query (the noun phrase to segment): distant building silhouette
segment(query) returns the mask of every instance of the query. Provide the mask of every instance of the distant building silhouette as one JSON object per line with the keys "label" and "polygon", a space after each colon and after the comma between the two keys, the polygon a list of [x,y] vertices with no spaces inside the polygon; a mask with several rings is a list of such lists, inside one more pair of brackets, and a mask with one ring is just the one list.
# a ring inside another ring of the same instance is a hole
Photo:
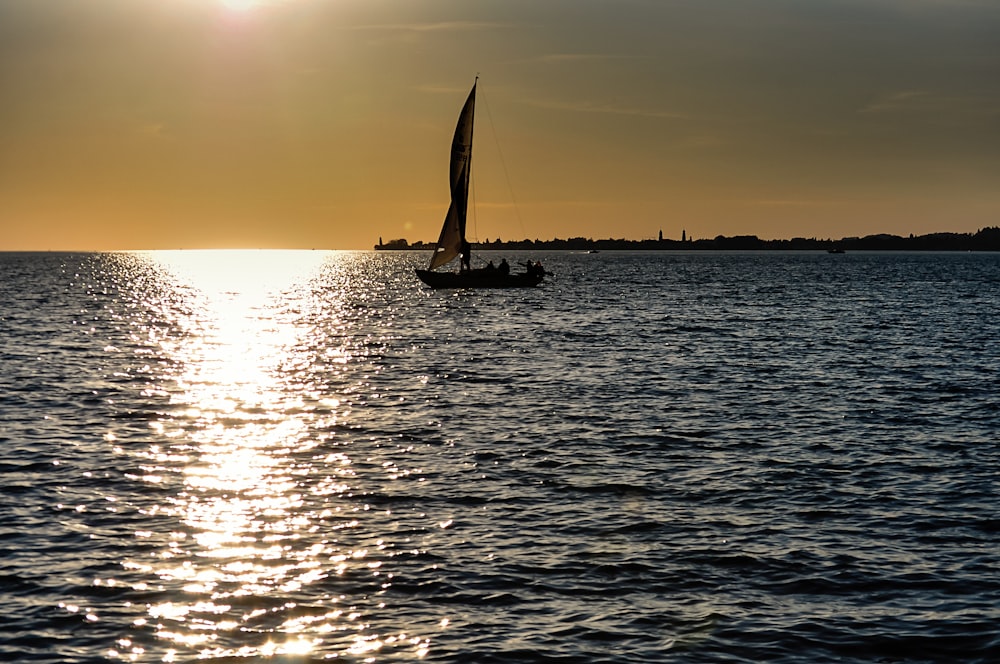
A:
{"label": "distant building silhouette", "polygon": [[[1000,252],[1000,227],[985,227],[974,233],[957,233],[945,232],[916,236],[912,233],[907,237],[885,234],[879,234],[862,237],[846,237],[840,240],[796,237],[789,239],[763,240],[754,235],[728,237],[720,235],[712,239],[695,239],[682,230],[682,240],[662,239],[662,230],[659,240],[595,239],[576,237],[564,239],[503,241],[499,238],[492,242],[474,244],[474,248],[500,250],[569,250],[576,251],[593,249],[620,250],[765,250],[780,250],[817,251],[835,248],[851,251],[981,251]],[[384,245],[380,236],[376,249],[393,250],[433,250],[434,244],[421,241],[410,243],[404,238],[392,239]]]}

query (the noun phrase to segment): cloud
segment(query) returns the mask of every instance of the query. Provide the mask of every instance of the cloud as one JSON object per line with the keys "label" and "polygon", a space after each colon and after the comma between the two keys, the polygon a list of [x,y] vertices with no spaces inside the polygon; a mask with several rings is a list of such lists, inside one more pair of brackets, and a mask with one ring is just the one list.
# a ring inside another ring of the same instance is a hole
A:
{"label": "cloud", "polygon": [[863,114],[872,113],[901,112],[925,108],[930,94],[924,91],[900,91],[884,95],[870,103],[858,112]]}
{"label": "cloud", "polygon": [[755,199],[745,201],[745,205],[759,207],[781,207],[785,208],[804,207],[825,207],[843,205],[850,203],[846,200],[830,199]]}
{"label": "cloud", "polygon": [[606,54],[580,53],[554,53],[550,54],[544,54],[532,59],[531,62],[550,63],[583,63],[599,61],[604,61],[624,59],[636,59],[643,56],[620,55]]}
{"label": "cloud", "polygon": [[604,114],[669,119],[689,119],[687,115],[679,113],[648,108],[620,106],[614,104],[583,101],[559,101],[548,99],[528,99],[523,103],[537,108],[578,113]]}
{"label": "cloud", "polygon": [[466,32],[499,29],[513,27],[509,24],[493,22],[461,21],[415,23],[409,24],[372,24],[351,26],[345,29],[364,31],[409,32]]}
{"label": "cloud", "polygon": [[153,140],[166,140],[170,138],[166,125],[163,122],[153,122],[143,123],[136,126],[136,133],[142,138]]}
{"label": "cloud", "polygon": [[935,94],[927,91],[917,90],[891,92],[878,98],[859,110],[859,114],[933,114],[946,116],[963,115],[995,115],[1000,113],[998,102],[985,97]]}

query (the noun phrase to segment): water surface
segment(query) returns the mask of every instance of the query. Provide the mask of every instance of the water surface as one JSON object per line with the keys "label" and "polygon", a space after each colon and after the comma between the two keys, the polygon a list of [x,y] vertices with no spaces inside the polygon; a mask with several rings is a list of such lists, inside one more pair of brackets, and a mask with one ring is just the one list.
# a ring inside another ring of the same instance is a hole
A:
{"label": "water surface", "polygon": [[541,258],[555,275],[537,290],[430,292],[411,273],[427,256],[405,252],[155,252],[98,254],[0,254],[0,531],[0,660],[45,662],[140,661],[725,662],[984,662],[1000,660],[1000,552],[996,517],[1000,378],[1000,260],[997,254],[629,253],[508,255],[509,259]]}

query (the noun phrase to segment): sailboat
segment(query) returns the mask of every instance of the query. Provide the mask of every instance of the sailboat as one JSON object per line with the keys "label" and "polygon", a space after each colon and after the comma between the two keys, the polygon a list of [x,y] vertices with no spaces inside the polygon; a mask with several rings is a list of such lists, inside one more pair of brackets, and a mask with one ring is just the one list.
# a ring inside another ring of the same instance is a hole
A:
{"label": "sailboat", "polygon": [[[536,270],[513,274],[499,268],[471,269],[470,260],[471,247],[466,238],[466,227],[471,169],[472,146],[477,78],[459,116],[452,143],[450,166],[451,201],[427,269],[419,269],[415,271],[420,280],[432,288],[512,288],[537,286],[542,280],[545,272]],[[461,258],[459,272],[438,272],[434,270],[451,262],[456,258]]]}

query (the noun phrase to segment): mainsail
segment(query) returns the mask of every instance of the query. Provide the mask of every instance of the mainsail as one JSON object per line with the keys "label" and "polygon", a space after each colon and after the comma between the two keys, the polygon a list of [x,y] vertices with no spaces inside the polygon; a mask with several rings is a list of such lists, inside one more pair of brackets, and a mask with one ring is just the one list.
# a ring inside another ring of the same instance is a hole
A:
{"label": "mainsail", "polygon": [[471,159],[476,82],[473,87],[464,105],[459,117],[452,143],[450,166],[450,178],[451,202],[443,224],[441,232],[429,264],[431,270],[447,263],[460,255],[465,241],[469,185],[471,169]]}

